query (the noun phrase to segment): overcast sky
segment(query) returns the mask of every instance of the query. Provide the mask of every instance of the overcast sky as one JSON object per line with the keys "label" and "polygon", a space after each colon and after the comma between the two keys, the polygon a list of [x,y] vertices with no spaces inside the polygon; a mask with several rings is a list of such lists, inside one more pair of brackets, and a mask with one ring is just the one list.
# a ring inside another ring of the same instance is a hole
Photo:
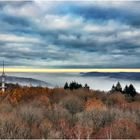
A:
{"label": "overcast sky", "polygon": [[122,1],[93,1],[61,1],[45,1],[36,0],[32,1],[24,1],[0,2],[0,61],[5,60],[6,65],[10,67],[44,68],[140,68],[140,2]]}

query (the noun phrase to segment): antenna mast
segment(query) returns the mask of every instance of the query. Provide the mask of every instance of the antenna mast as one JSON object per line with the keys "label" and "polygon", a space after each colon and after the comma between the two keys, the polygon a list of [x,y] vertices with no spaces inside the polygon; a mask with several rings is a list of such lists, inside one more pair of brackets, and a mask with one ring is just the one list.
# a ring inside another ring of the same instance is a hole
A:
{"label": "antenna mast", "polygon": [[4,59],[3,61],[3,75],[4,73]]}
{"label": "antenna mast", "polygon": [[6,86],[5,87],[6,78],[4,70],[4,60],[3,63],[3,70],[1,78],[1,82],[2,84],[1,88],[3,92],[5,92]]}

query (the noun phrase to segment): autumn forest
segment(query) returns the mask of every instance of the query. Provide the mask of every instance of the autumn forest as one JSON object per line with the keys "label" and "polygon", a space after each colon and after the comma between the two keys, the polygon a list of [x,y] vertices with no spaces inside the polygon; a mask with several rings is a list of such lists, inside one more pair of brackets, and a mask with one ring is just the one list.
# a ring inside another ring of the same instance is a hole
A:
{"label": "autumn forest", "polygon": [[[119,82],[115,85],[113,85],[111,90],[108,92],[93,90],[92,91],[87,84],[83,86],[75,82],[70,83],[66,83],[63,88],[53,88],[53,89],[45,87],[29,87],[11,84],[7,85],[8,88],[5,93],[1,92],[0,95],[0,138],[15,138],[13,139],[20,138],[30,139],[35,138],[43,139],[41,138],[62,139],[89,139],[87,138],[96,139],[108,139],[112,138],[127,139],[133,139],[140,138],[140,95],[137,93],[133,94],[133,96],[124,92],[133,91],[131,86],[127,86],[125,89],[121,89],[121,85]],[[75,86],[80,88],[74,88]],[[71,85],[71,88],[68,87]]]}

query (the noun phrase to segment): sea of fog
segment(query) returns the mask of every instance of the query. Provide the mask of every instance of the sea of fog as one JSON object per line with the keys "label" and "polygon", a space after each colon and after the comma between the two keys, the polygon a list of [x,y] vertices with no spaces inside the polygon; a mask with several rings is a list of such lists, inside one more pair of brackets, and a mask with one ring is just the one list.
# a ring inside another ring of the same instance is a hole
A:
{"label": "sea of fog", "polygon": [[133,84],[138,92],[140,92],[140,81],[130,80],[118,79],[105,77],[83,76],[79,73],[7,73],[7,75],[12,76],[23,77],[28,78],[32,78],[45,81],[46,82],[51,83],[49,84],[53,86],[51,87],[63,87],[65,83],[65,82],[69,82],[74,81],[78,82],[84,85],[86,82],[90,87],[91,89],[100,90],[102,90],[107,91],[111,89],[112,85],[117,83],[119,80],[123,88],[127,84],[129,85],[131,83]]}

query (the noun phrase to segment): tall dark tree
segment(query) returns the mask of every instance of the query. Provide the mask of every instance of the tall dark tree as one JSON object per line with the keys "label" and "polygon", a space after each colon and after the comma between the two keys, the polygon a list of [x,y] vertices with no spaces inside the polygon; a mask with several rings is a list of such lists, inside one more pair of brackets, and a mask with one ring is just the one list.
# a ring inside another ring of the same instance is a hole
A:
{"label": "tall dark tree", "polygon": [[137,93],[133,85],[131,83],[129,86],[129,92],[130,96],[134,97]]}
{"label": "tall dark tree", "polygon": [[116,91],[116,87],[114,85],[113,83],[113,85],[110,92],[112,93]]}
{"label": "tall dark tree", "polygon": [[126,85],[123,91],[124,95],[125,94],[129,93],[129,87]]}
{"label": "tall dark tree", "polygon": [[131,84],[128,86],[126,85],[123,91],[124,94],[129,96],[134,97],[137,93],[133,85]]}
{"label": "tall dark tree", "polygon": [[64,89],[68,89],[69,87],[68,83],[66,82],[64,86]]}
{"label": "tall dark tree", "polygon": [[119,81],[116,85],[115,90],[119,92],[122,92],[122,88],[120,83]]}

